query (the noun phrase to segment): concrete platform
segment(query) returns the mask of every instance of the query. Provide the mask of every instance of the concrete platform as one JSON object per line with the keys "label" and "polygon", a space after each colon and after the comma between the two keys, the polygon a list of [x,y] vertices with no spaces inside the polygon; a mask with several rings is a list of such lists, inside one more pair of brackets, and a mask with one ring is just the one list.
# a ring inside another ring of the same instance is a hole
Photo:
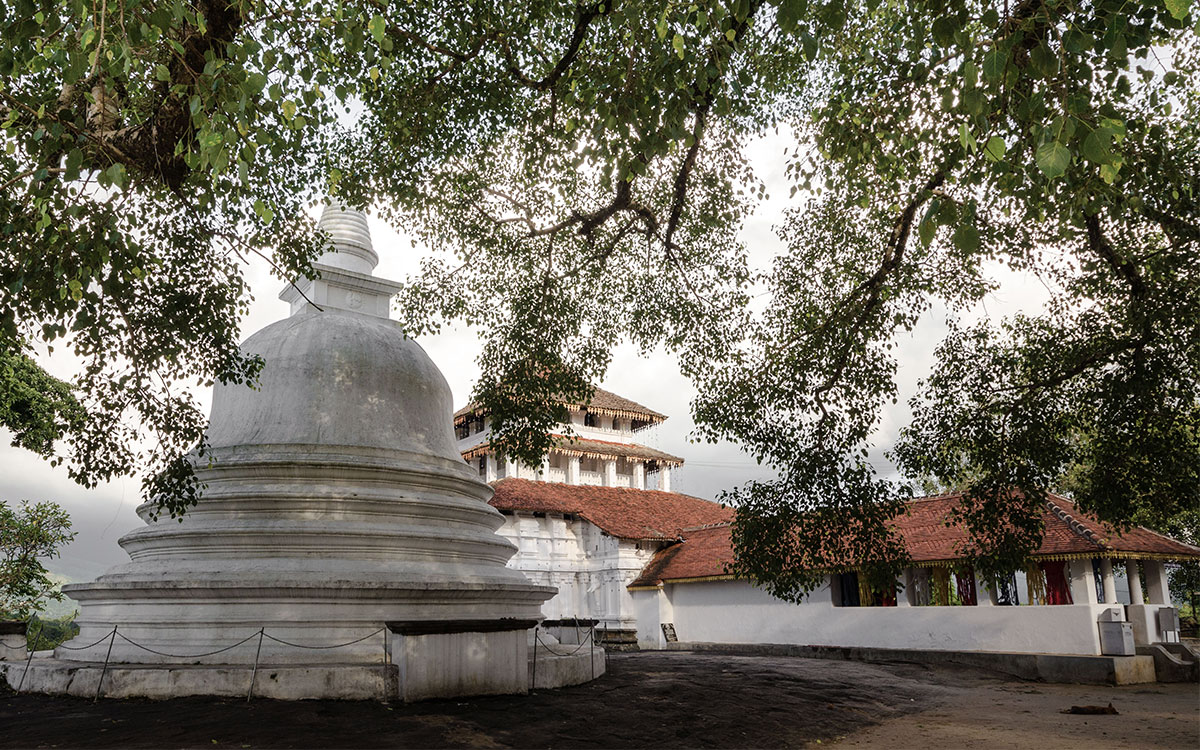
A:
{"label": "concrete platform", "polygon": [[[348,700],[390,700],[398,694],[398,668],[394,665],[260,665],[255,675],[252,665],[148,665],[110,664],[105,671],[102,663],[35,658],[30,663],[20,691],[90,698],[95,697],[103,672],[103,681],[99,695],[108,698],[143,697],[161,699],[189,696],[245,697],[250,694],[252,675],[254,697],[290,700],[335,697]],[[27,666],[19,662],[2,662],[0,674],[15,691]]]}
{"label": "concrete platform", "polygon": [[[144,697],[162,699],[190,696],[244,697],[250,694],[252,677],[254,697],[288,700],[329,699],[347,700],[412,701],[441,696],[428,689],[430,680],[417,680],[418,689],[403,689],[404,674],[399,664],[369,664],[259,665],[256,674],[251,664],[230,664],[148,665],[110,664],[105,671],[102,662],[68,661],[36,656],[26,669],[26,661],[0,661],[0,679],[15,690],[24,676],[21,692],[93,698],[103,675],[100,696],[108,698]],[[532,649],[528,655],[528,683],[500,691],[489,685],[472,690],[470,686],[452,685],[454,695],[525,693],[530,689],[550,689],[586,683],[604,674],[607,664],[604,649],[553,644],[553,649],[538,648],[535,666]]]}
{"label": "concrete platform", "polygon": [[937,664],[953,664],[997,671],[1023,679],[1049,682],[1112,685],[1124,685],[1156,682],[1154,658],[1150,656],[1104,656],[995,652],[976,652],[855,647],[807,646],[784,644],[738,644],[690,642],[668,643],[666,650],[727,653],[745,655],[770,655],[871,662],[907,662]]}

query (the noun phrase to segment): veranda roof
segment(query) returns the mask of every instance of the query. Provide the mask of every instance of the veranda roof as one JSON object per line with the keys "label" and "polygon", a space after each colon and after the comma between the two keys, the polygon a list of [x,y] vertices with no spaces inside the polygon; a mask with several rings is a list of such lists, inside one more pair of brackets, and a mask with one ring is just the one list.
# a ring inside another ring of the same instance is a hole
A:
{"label": "veranda roof", "polygon": [[[1043,516],[1045,525],[1043,541],[1034,558],[1052,560],[1101,558],[1178,560],[1200,558],[1200,549],[1141,527],[1119,533],[1081,511],[1069,499],[1050,494]],[[732,578],[725,570],[734,559],[730,539],[730,524],[714,527],[681,530],[680,541],[657,552],[630,587],[636,588],[653,587],[663,582],[691,582]],[[920,565],[952,565],[962,558],[957,548],[968,539],[963,527],[945,524],[961,497],[960,492],[916,499],[908,503],[908,513],[894,520],[897,530],[905,540],[913,563]]]}

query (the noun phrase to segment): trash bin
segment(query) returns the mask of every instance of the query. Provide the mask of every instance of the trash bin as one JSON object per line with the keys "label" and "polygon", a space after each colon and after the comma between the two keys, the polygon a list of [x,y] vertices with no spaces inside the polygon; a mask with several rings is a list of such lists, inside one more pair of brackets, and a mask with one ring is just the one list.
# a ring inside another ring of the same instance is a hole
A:
{"label": "trash bin", "polygon": [[1105,655],[1112,655],[1131,656],[1136,654],[1136,650],[1133,635],[1132,625],[1127,622],[1098,622],[1101,646],[1101,653]]}

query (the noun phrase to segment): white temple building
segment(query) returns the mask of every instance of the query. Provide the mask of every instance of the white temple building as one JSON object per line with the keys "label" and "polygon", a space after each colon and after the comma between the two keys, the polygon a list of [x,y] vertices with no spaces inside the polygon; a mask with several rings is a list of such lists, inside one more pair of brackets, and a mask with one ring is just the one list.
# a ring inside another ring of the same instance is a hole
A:
{"label": "white temple building", "polygon": [[555,432],[559,441],[536,470],[494,453],[488,445],[489,417],[473,404],[456,412],[454,424],[462,457],[496,490],[491,503],[506,517],[499,532],[519,548],[510,564],[535,582],[556,587],[558,593],[543,606],[543,614],[551,621],[591,620],[597,623],[606,645],[619,648],[636,644],[636,620],[628,587],[658,550],[675,539],[680,527],[728,520],[728,511],[709,501],[670,492],[672,471],[683,464],[683,460],[637,441],[641,436],[666,419],[665,415],[603,389],[596,389],[589,404],[565,404],[571,422]]}
{"label": "white temple building", "polygon": [[800,604],[785,602],[730,574],[732,511],[706,500],[670,492],[670,472],[684,461],[636,442],[641,431],[666,419],[663,414],[601,389],[590,404],[567,404],[571,424],[558,430],[560,441],[536,470],[493,455],[487,441],[488,415],[472,404],[454,415],[459,450],[474,470],[496,488],[490,503],[506,516],[500,532],[520,549],[509,564],[539,583],[557,587],[558,593],[542,606],[546,618],[597,620],[612,646],[651,649],[706,645],[773,644],[814,654],[860,648],[875,653],[938,652],[960,659],[1002,654],[1025,676],[1137,683],[1197,672],[1195,661],[1178,641],[1178,619],[1166,587],[1169,561],[1200,558],[1200,550],[1140,527],[1118,532],[1077,509],[1069,499],[1052,495],[1044,512],[1045,537],[1028,570],[1007,581],[987,581],[973,573],[960,554],[965,531],[946,522],[959,498],[954,494],[913,500],[894,523],[908,547],[912,565],[888,592],[865,589],[852,568],[831,575]]}
{"label": "white temple building", "polygon": [[664,421],[666,416],[598,387],[588,405],[565,404],[571,421],[556,433],[560,444],[546,456],[540,469],[532,469],[495,454],[488,446],[489,417],[472,404],[455,413],[455,430],[459,448],[465,460],[477,468],[480,478],[490,483],[505,478],[527,479],[576,485],[671,490],[671,471],[683,464],[684,460],[638,442],[638,436]]}

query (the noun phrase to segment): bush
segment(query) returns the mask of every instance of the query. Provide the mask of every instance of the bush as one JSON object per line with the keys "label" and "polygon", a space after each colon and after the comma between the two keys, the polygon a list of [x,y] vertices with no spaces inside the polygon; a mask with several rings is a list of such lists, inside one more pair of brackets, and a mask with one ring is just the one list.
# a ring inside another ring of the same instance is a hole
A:
{"label": "bush", "polygon": [[27,639],[27,647],[30,651],[52,649],[78,634],[80,629],[74,621],[79,612],[74,612],[68,615],[57,618],[44,618],[34,615],[29,624],[26,635]]}

